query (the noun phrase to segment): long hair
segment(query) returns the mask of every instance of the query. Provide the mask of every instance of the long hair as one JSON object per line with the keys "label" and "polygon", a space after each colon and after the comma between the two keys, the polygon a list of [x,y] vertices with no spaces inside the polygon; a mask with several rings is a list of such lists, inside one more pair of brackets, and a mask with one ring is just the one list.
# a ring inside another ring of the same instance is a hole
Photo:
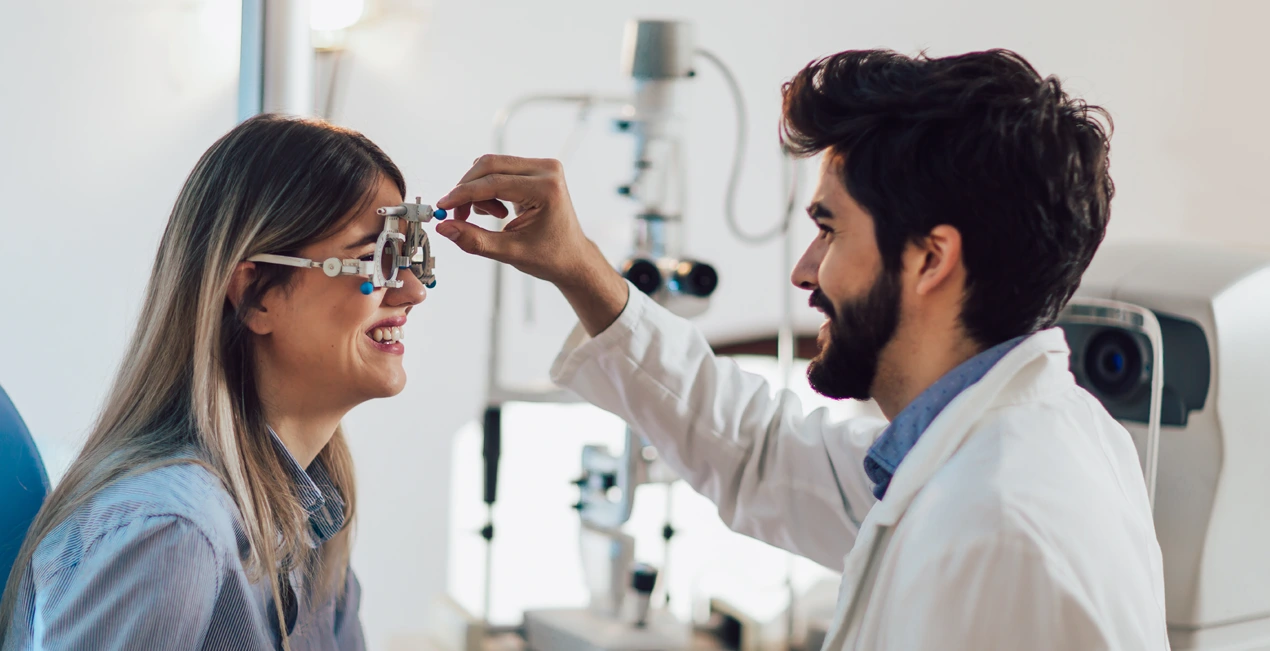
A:
{"label": "long hair", "polygon": [[318,455],[344,500],[346,526],[315,553],[306,543],[307,517],[270,436],[256,384],[254,350],[244,319],[269,289],[285,287],[295,268],[265,264],[235,310],[226,297],[231,277],[239,262],[259,253],[293,253],[338,231],[370,198],[379,179],[391,180],[405,194],[403,176],[386,154],[360,133],[311,120],[265,115],[247,120],[222,137],[202,156],[186,181],[172,211],[154,263],[138,322],[112,387],[84,447],[33,522],[8,579],[0,609],[0,643],[10,626],[20,585],[40,541],[103,488],[120,479],[179,461],[186,451],[221,480],[237,506],[250,544],[249,577],[270,580],[284,644],[289,648],[281,608],[279,567],[315,570],[314,595],[333,595],[345,582],[355,501],[352,460],[340,429]]}

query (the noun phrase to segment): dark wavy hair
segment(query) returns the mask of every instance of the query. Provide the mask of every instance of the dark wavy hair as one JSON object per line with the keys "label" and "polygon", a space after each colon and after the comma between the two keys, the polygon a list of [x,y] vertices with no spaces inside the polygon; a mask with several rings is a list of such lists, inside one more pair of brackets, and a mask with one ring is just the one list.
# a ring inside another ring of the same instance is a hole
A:
{"label": "dark wavy hair", "polygon": [[1066,95],[1058,78],[1041,76],[1022,56],[1005,49],[939,58],[911,57],[884,50],[847,51],[812,62],[783,87],[782,140],[798,156],[827,152],[840,162],[841,179],[854,200],[872,216],[885,271],[897,273],[905,245],[925,238],[936,225],[949,224],[961,233],[967,281],[960,319],[969,336],[984,347],[1051,326],[1078,286],[1081,277],[1105,234],[1114,187],[1109,172],[1110,117],[1105,110]]}

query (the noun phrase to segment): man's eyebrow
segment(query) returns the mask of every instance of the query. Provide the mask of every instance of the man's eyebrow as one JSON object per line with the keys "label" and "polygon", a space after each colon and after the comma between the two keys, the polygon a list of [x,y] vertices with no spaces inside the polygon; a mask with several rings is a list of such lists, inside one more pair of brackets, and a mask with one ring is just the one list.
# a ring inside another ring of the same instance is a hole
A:
{"label": "man's eyebrow", "polygon": [[831,219],[835,216],[820,202],[814,202],[805,209],[809,217],[814,220]]}
{"label": "man's eyebrow", "polygon": [[360,248],[376,242],[379,236],[382,231],[371,231],[366,234],[355,243],[346,246],[344,250],[347,251]]}

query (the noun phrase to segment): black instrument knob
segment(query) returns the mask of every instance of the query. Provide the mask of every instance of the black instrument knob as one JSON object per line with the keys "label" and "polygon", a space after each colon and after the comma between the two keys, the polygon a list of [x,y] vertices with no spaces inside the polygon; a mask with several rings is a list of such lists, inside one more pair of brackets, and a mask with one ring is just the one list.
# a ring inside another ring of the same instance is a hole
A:
{"label": "black instrument knob", "polygon": [[655,263],[645,259],[637,258],[626,261],[621,269],[622,275],[644,294],[651,295],[660,289],[662,282],[661,273]]}
{"label": "black instrument knob", "polygon": [[705,298],[710,296],[718,286],[718,274],[711,265],[701,262],[686,260],[681,262],[676,266],[672,281],[679,292],[683,294]]}
{"label": "black instrument knob", "polygon": [[651,593],[655,586],[658,574],[658,570],[654,567],[650,565],[640,563],[633,566],[632,577],[632,587],[638,594],[647,595]]}

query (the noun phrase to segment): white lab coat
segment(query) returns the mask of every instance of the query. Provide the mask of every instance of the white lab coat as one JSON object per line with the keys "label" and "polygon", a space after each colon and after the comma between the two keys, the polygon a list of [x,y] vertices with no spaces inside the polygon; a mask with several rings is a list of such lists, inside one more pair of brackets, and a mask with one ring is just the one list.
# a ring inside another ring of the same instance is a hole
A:
{"label": "white lab coat", "polygon": [[823,409],[806,413],[791,391],[774,393],[761,377],[743,372],[730,360],[715,357],[700,332],[631,288],[629,304],[616,322],[593,340],[576,329],[551,369],[554,381],[631,423],[695,489],[712,500],[730,528],[844,572],[837,612],[824,649],[961,650],[1023,650],[1167,649],[1162,561],[1137,455],[1129,434],[1069,375],[1067,345],[1060,330],[1047,330],[1026,339],[944,409],[901,463],[882,502],[876,501],[862,466],[863,457],[886,423],[869,418],[832,423]]}

